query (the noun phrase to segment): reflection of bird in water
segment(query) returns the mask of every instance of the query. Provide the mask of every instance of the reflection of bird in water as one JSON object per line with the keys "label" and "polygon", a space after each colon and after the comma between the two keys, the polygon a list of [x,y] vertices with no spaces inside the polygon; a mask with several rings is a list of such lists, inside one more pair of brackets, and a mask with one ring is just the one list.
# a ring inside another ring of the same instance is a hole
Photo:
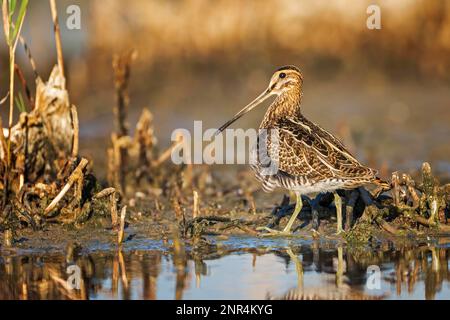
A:
{"label": "reflection of bird in water", "polygon": [[281,296],[277,297],[273,297],[269,295],[266,297],[270,300],[380,300],[385,299],[388,295],[369,295],[361,291],[356,290],[347,285],[344,284],[339,287],[334,287],[330,286],[324,287],[319,287],[304,289],[291,289],[285,294]]}
{"label": "reflection of bird in water", "polygon": [[274,297],[269,294],[267,295],[267,299],[272,300],[381,300],[386,298],[388,294],[376,295],[370,295],[355,289],[343,282],[343,278],[345,266],[345,261],[343,257],[343,248],[338,246],[337,250],[336,265],[336,269],[334,285],[327,285],[319,287],[314,287],[304,288],[303,282],[304,274],[303,265],[299,258],[294,253],[291,248],[287,248],[286,251],[290,258],[295,264],[298,280],[297,288],[292,289],[288,291],[282,296]]}
{"label": "reflection of bird in water", "polygon": [[291,218],[282,232],[265,228],[271,234],[290,234],[292,226],[302,208],[302,195],[325,192],[334,192],[334,198],[337,214],[337,233],[342,232],[342,202],[340,197],[335,191],[339,189],[353,189],[370,183],[381,184],[381,180],[376,177],[376,171],[363,165],[351,155],[341,142],[330,133],[304,117],[301,112],[303,76],[299,69],[294,66],[286,66],[279,69],[274,73],[266,90],[221,127],[218,132],[222,131],[239,118],[273,95],[278,96],[268,109],[260,126],[260,131],[257,144],[252,156],[255,161],[252,165],[257,177],[262,182],[264,191],[273,191],[277,186],[293,191],[296,195],[296,205]]}

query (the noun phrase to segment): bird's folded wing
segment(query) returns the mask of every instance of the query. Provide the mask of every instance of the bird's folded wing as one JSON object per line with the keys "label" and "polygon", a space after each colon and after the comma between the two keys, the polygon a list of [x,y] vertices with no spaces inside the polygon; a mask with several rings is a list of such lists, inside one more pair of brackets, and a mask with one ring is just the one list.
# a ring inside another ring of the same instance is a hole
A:
{"label": "bird's folded wing", "polygon": [[278,162],[278,169],[292,176],[303,176],[310,179],[319,180],[333,178],[349,179],[366,177],[371,178],[376,174],[375,170],[369,168],[364,166],[358,162],[336,137],[309,121],[303,118],[295,119],[285,118],[277,125],[278,131],[278,142],[274,139],[268,139],[269,143],[268,148],[271,158]]}

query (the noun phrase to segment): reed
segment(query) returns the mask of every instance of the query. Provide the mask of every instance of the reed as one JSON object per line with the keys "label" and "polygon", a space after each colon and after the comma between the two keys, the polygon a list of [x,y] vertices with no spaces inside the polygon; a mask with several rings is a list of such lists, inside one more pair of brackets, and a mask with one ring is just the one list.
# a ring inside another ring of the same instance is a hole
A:
{"label": "reed", "polygon": [[62,50],[62,45],[61,40],[59,23],[56,5],[55,0],[49,0],[54,27],[55,39],[57,54],[58,65],[62,76],[65,77],[64,66],[64,62]]}
{"label": "reed", "polygon": [[8,196],[9,182],[9,173],[11,165],[11,131],[13,122],[14,96],[15,56],[17,45],[27,10],[28,0],[22,0],[19,5],[17,0],[3,0],[2,6],[3,24],[6,42],[9,50],[9,97],[9,112],[8,131],[6,157],[6,170],[4,178],[5,190],[5,200]]}

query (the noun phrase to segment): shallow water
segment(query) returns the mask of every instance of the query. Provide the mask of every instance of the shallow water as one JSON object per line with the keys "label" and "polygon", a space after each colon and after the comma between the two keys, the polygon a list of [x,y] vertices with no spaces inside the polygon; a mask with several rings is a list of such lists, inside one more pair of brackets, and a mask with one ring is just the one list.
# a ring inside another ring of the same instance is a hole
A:
{"label": "shallow water", "polygon": [[[2,251],[0,257],[0,299],[254,299],[279,298],[384,299],[450,299],[450,274],[449,270],[450,246],[445,239],[427,243],[399,246],[387,243],[378,245],[374,248],[352,248],[329,242],[314,242],[302,240],[267,240],[244,237],[233,237],[220,243],[219,247],[207,254],[201,254],[186,248],[185,254],[180,253],[174,254],[169,243],[158,241],[128,241],[120,251],[101,244],[90,246],[89,250],[72,246],[61,252]],[[81,275],[78,283],[72,277],[74,270],[66,267],[73,265],[80,267]]]}

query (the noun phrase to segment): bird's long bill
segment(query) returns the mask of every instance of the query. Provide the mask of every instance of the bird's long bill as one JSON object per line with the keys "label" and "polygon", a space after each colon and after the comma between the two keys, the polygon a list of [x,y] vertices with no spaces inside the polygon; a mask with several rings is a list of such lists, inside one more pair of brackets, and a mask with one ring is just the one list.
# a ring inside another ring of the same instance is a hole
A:
{"label": "bird's long bill", "polygon": [[220,133],[233,123],[260,104],[267,99],[271,94],[271,90],[267,89],[250,103],[237,113],[233,118],[228,121],[217,130],[215,134],[216,135]]}

